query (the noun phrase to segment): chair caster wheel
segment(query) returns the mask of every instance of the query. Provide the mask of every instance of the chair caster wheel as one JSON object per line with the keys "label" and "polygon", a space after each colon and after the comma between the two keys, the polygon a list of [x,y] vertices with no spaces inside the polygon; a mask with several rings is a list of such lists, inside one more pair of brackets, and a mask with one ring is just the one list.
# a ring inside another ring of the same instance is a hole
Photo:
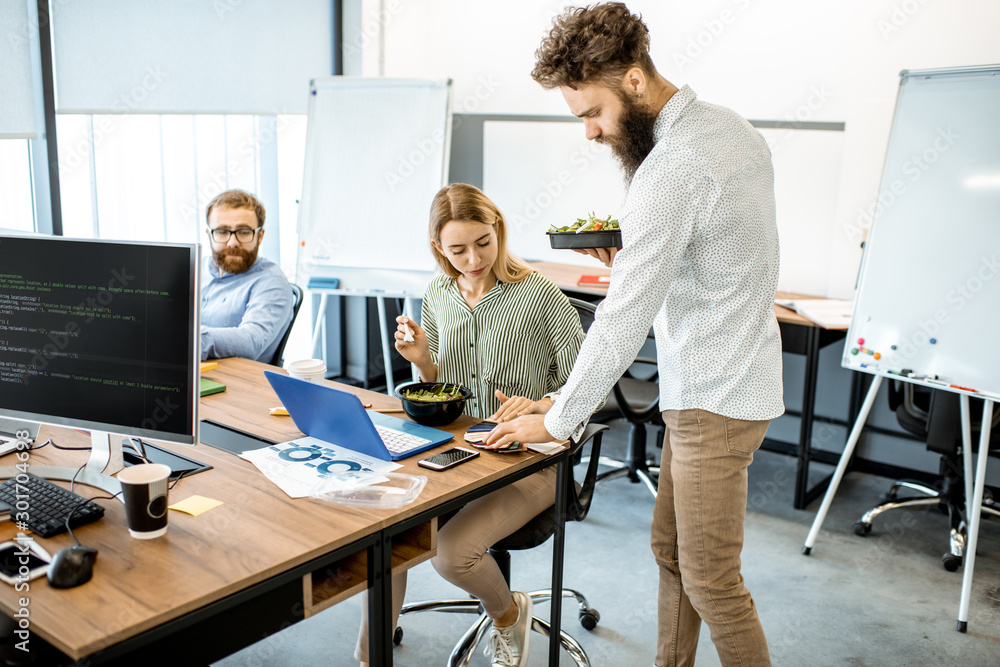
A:
{"label": "chair caster wheel", "polygon": [[855,534],[862,537],[867,535],[871,530],[871,524],[866,523],[862,521],[858,521],[853,524],[853,529]]}
{"label": "chair caster wheel", "polygon": [[595,629],[600,619],[600,615],[598,611],[594,609],[588,609],[590,610],[580,611],[579,618],[581,625],[588,631]]}
{"label": "chair caster wheel", "polygon": [[401,642],[403,638],[404,632],[402,627],[397,626],[393,633],[392,640],[393,644],[398,646]]}
{"label": "chair caster wheel", "polygon": [[950,553],[947,553],[942,556],[942,562],[944,569],[950,572],[956,572],[962,563],[962,557],[956,556]]}

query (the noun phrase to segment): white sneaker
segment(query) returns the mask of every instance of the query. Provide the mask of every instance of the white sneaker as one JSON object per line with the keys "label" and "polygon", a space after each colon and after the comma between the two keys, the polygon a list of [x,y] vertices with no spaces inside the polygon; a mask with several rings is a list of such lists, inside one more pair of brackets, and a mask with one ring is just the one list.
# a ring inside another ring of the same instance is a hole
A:
{"label": "white sneaker", "polygon": [[513,625],[505,627],[498,627],[494,625],[490,633],[484,653],[487,657],[492,656],[492,667],[520,667],[527,659],[532,620],[532,602],[529,596],[521,592],[513,592],[512,596],[518,608],[518,616],[516,621]]}

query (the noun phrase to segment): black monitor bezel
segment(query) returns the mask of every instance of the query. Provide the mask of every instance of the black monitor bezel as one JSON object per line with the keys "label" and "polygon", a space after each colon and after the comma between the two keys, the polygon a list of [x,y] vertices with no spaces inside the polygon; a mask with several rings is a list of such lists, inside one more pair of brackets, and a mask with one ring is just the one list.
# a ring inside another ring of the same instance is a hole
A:
{"label": "black monitor bezel", "polygon": [[72,238],[41,235],[2,233],[0,241],[13,241],[26,240],[46,242],[115,245],[135,247],[165,247],[188,250],[188,287],[187,330],[189,334],[187,354],[190,370],[190,392],[188,403],[191,407],[190,413],[185,421],[186,432],[182,433],[140,428],[111,423],[67,417],[49,412],[31,412],[11,409],[0,406],[0,417],[4,417],[43,424],[143,438],[188,445],[197,445],[199,438],[200,367],[200,273],[201,245],[196,243],[147,242],[121,240]]}

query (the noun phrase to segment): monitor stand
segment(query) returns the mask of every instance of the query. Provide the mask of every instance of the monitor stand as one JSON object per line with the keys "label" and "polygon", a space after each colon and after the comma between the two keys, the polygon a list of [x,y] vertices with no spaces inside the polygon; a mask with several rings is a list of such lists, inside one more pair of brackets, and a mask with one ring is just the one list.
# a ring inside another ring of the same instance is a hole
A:
{"label": "monitor stand", "polygon": [[120,498],[121,488],[120,482],[113,476],[123,468],[122,448],[120,438],[106,432],[91,431],[91,455],[84,469],[59,466],[33,465],[29,462],[23,462],[16,466],[0,466],[0,479],[14,478],[23,473],[30,473],[48,480],[56,480],[83,484],[100,489]]}
{"label": "monitor stand", "polygon": [[[103,490],[125,502],[120,494],[122,486],[115,475],[127,465],[134,465],[143,461],[134,453],[125,451],[122,442],[124,437],[106,432],[91,431],[91,455],[83,469],[59,466],[29,465],[25,467],[7,466],[0,467],[0,479],[15,478],[19,473],[28,472],[46,479],[78,483]],[[144,443],[146,455],[150,462],[163,463],[169,466],[172,471],[171,478],[203,471],[212,467],[148,443]]]}

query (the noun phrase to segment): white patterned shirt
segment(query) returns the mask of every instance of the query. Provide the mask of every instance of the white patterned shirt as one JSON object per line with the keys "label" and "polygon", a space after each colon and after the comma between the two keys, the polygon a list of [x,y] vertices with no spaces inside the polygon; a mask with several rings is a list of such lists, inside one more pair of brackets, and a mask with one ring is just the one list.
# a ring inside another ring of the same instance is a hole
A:
{"label": "white patterned shirt", "polygon": [[567,438],[585,422],[635,358],[652,324],[656,339],[661,410],[697,408],[741,420],[769,420],[783,414],[781,338],[773,311],[779,259],[771,155],[763,137],[744,119],[729,109],[699,101],[687,85],[670,97],[654,123],[655,146],[634,175],[620,219],[623,247],[614,258],[609,289],[558,399],[545,418],[545,427],[554,438]]}

